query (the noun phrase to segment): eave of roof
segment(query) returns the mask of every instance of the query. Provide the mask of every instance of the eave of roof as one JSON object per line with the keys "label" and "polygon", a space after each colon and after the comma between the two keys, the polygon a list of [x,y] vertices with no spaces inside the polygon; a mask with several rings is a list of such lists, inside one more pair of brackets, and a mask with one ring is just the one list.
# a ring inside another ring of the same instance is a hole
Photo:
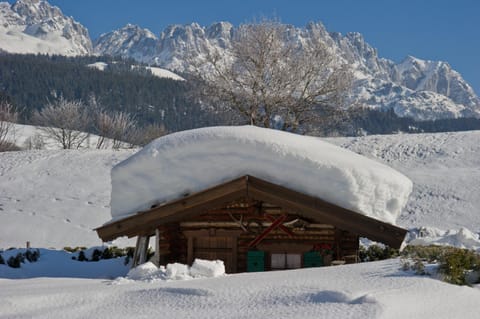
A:
{"label": "eave of roof", "polygon": [[255,177],[247,175],[222,184],[172,201],[165,204],[107,224],[95,229],[102,241],[109,241],[121,236],[127,236],[132,237],[147,232],[151,232],[157,227],[166,223],[184,220],[198,215],[208,209],[220,207],[240,198],[248,198],[268,202],[296,212],[303,216],[321,220],[342,229],[350,231],[364,237],[384,243],[395,248],[400,248],[407,231],[404,229],[341,207],[325,201]]}

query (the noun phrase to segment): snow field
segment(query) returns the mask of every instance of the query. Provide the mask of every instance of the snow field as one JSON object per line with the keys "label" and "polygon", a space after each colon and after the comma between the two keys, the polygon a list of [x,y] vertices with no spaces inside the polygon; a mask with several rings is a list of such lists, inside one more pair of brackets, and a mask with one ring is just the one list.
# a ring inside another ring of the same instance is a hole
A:
{"label": "snow field", "polygon": [[413,190],[406,205],[396,222],[405,228],[434,227],[444,231],[452,229],[468,228],[478,235],[480,231],[480,206],[478,202],[480,191],[480,135],[480,131],[454,132],[428,134],[408,134],[368,136],[355,138],[332,138],[327,141],[386,164],[403,173],[413,181]]}
{"label": "snow field", "polygon": [[37,278],[21,280],[0,279],[0,318],[84,318],[88,317],[105,318],[150,318],[155,315],[170,318],[329,318],[436,318],[475,318],[478,314],[478,301],[480,297],[480,289],[450,285],[431,278],[416,276],[399,270],[400,264],[398,259],[353,265],[260,273],[246,273],[215,278],[180,281],[167,281],[95,280],[60,278]]}
{"label": "snow field", "polygon": [[[111,217],[109,204],[110,196],[110,170],[113,165],[133,152],[131,149],[117,152],[109,150],[72,150],[44,151],[0,152],[0,248],[23,247],[28,240],[33,247],[51,247],[62,248],[66,246],[90,246],[101,245],[101,241],[93,230]],[[123,244],[134,245],[133,240],[127,241],[123,240]]]}
{"label": "snow field", "polygon": [[[429,277],[421,277],[400,270],[399,259],[371,263],[264,273],[250,273],[221,276],[217,278],[186,280],[188,267],[174,263],[163,270],[172,279],[136,280],[123,278],[129,271],[122,258],[95,262],[72,261],[69,253],[40,249],[40,260],[35,263],[24,263],[19,270],[0,264],[0,318],[150,318],[154,316],[173,318],[379,318],[477,318],[480,288],[454,286]],[[131,155],[131,150],[114,151],[79,150],[65,151],[36,151],[0,153],[0,247],[23,246],[28,239],[37,247],[56,247],[100,244],[97,236],[91,229],[109,220],[110,169],[117,163]],[[479,170],[480,132],[382,136],[328,139],[332,142],[392,166],[414,181],[413,193],[397,221],[402,227],[415,228],[416,241],[454,244],[471,248],[479,247],[478,231],[480,180]],[[3,258],[17,251],[4,251]]]}

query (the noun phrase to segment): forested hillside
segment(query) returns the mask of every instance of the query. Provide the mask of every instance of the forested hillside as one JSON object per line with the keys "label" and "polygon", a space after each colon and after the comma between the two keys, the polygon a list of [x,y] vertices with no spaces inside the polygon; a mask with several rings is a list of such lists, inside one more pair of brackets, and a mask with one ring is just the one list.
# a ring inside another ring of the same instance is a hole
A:
{"label": "forested hillside", "polygon": [[[42,109],[45,105],[62,97],[66,100],[80,100],[88,104],[93,98],[105,109],[111,111],[122,111],[134,115],[140,126],[153,123],[164,125],[169,132],[212,125],[247,124],[230,120],[228,115],[198,104],[194,91],[195,80],[180,81],[154,76],[151,71],[132,60],[100,56],[71,57],[40,55],[22,55],[0,54],[0,100],[5,100],[14,105],[19,112],[21,123],[32,124],[31,117],[32,111]],[[419,122],[407,117],[398,117],[393,110],[375,110],[368,108],[357,108],[337,112],[328,113],[315,130],[308,134],[351,136],[367,134],[386,134],[398,132],[433,132],[456,131],[480,129],[480,119],[470,118],[448,119]],[[87,65],[103,61],[107,66],[103,71]]]}
{"label": "forested hillside", "polygon": [[[0,96],[10,101],[20,111],[22,121],[29,123],[32,112],[43,108],[47,103],[55,100],[62,96],[67,100],[81,100],[87,104],[93,97],[107,110],[125,111],[134,115],[140,124],[157,123],[165,125],[167,131],[175,131],[214,124],[213,117],[203,110],[196,104],[187,98],[191,85],[186,81],[176,81],[169,79],[156,77],[147,69],[140,67],[131,67],[136,64],[131,60],[115,59],[107,57],[72,57],[37,55],[0,55]],[[103,71],[87,66],[98,61],[106,62],[109,66]]]}

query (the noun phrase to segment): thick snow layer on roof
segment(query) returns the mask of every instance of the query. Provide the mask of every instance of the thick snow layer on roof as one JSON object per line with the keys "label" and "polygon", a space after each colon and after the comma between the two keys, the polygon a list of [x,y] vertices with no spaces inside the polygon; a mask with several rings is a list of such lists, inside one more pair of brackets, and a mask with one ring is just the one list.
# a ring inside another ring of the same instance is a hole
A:
{"label": "thick snow layer on roof", "polygon": [[186,194],[191,194],[248,174],[327,201],[380,220],[394,224],[412,189],[412,182],[402,174],[387,166],[323,141],[319,138],[297,135],[280,131],[249,126],[237,127],[211,127],[180,132],[165,136],[153,141],[136,154],[115,166],[112,170],[112,187],[111,206],[112,218],[116,220],[148,209],[153,205],[160,204],[176,199]]}

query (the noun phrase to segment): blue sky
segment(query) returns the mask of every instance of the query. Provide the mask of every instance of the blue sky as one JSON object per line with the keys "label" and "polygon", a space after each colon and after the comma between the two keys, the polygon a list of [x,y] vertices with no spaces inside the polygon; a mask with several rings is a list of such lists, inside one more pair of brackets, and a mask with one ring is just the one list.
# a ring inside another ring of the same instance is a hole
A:
{"label": "blue sky", "polygon": [[380,56],[399,62],[408,54],[424,59],[448,61],[472,85],[477,94],[480,94],[480,1],[476,0],[285,0],[168,0],[50,0],[49,2],[60,7],[64,13],[73,17],[88,28],[92,38],[97,38],[100,34],[123,26],[127,23],[133,23],[149,29],[157,35],[169,24],[181,24],[197,22],[205,26],[217,21],[229,21],[236,25],[263,16],[271,17],[275,16],[285,23],[303,26],[310,21],[321,21],[329,30],[344,33],[354,31],[362,33],[367,41],[378,50]]}

